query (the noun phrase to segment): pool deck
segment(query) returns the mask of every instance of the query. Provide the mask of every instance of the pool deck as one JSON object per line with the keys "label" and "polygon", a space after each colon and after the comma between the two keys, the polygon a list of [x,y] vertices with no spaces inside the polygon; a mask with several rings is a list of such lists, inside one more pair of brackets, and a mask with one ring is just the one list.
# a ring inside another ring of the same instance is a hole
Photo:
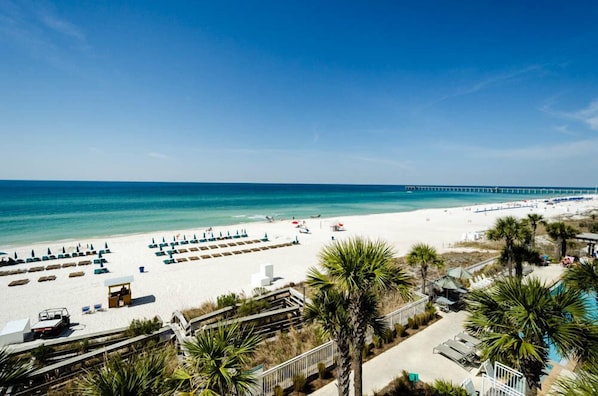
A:
{"label": "pool deck", "polygon": [[[431,382],[437,379],[448,380],[458,385],[470,376],[477,391],[481,388],[482,379],[479,373],[479,366],[465,369],[442,355],[433,353],[433,348],[464,330],[464,324],[468,314],[464,311],[446,313],[438,312],[443,316],[440,320],[390,349],[363,364],[363,390],[365,395],[372,395],[387,385],[404,370],[410,373],[418,373],[420,381]],[[561,276],[564,269],[559,265],[554,264],[546,267],[536,267],[533,273],[528,277],[536,277],[549,284],[556,282]],[[338,395],[335,381],[310,394],[316,396],[334,396]],[[351,395],[353,395],[353,390],[351,385]]]}

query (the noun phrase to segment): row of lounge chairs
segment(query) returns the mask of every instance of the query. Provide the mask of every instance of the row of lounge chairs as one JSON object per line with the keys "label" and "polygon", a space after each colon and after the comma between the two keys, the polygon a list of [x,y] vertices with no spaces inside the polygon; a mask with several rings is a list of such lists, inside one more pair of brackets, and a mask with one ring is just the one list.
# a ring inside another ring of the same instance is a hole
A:
{"label": "row of lounge chairs", "polygon": [[92,306],[83,306],[82,309],[82,314],[91,314],[97,312],[104,311],[104,309],[101,303],[97,303],[99,304],[95,304]]}
{"label": "row of lounge chairs", "polygon": [[[25,285],[29,283],[31,281],[28,279],[17,279],[19,280],[14,280],[9,283],[8,286],[11,287]],[[44,282],[52,281],[56,280],[57,277],[54,275],[50,275],[48,276],[41,276],[38,280],[39,283]],[[85,275],[85,272],[81,271],[77,271],[79,272],[72,272],[69,274],[69,278],[80,277]]]}
{"label": "row of lounge chairs", "polygon": [[167,251],[162,250],[155,252],[155,256],[164,256],[168,254],[171,255],[191,252],[195,252],[213,250],[227,248],[232,247],[236,247],[253,244],[260,243],[263,241],[256,239],[255,240],[251,240],[234,242],[230,242],[204,246],[175,249]]}
{"label": "row of lounge chairs", "polygon": [[77,263],[71,262],[60,264],[53,264],[45,266],[37,266],[31,267],[27,269],[22,268],[14,270],[4,271],[0,271],[0,276],[4,276],[20,274],[26,273],[39,272],[46,270],[46,271],[79,266],[84,266],[92,264],[92,260],[82,260]]}
{"label": "row of lounge chairs", "polygon": [[[170,264],[191,261],[203,260],[213,258],[236,255],[255,252],[272,249],[291,246],[296,244],[292,242],[278,244],[248,248],[236,250],[219,252],[215,253],[207,254],[203,254],[199,256],[195,256],[174,258],[163,259],[164,264]],[[184,253],[179,251],[178,253]]]}
{"label": "row of lounge chairs", "polygon": [[467,333],[461,332],[452,339],[447,340],[433,349],[433,353],[438,353],[448,358],[463,367],[474,365],[478,358],[477,349],[481,341]]}
{"label": "row of lounge chairs", "polygon": [[161,248],[170,246],[172,247],[182,245],[195,244],[213,242],[243,238],[247,238],[248,234],[243,229],[242,233],[237,232],[232,236],[228,231],[226,235],[222,235],[222,233],[218,236],[216,236],[212,233],[210,237],[205,237],[205,232],[203,238],[196,238],[194,235],[194,238],[189,240],[184,239],[182,240],[176,240],[176,239],[171,242],[167,242],[163,239],[162,243],[157,243],[153,242],[147,246],[151,249],[156,248]]}
{"label": "row of lounge chairs", "polygon": [[26,259],[16,259],[15,261],[17,264],[38,262],[56,260],[70,258],[82,257],[94,255],[99,254],[106,254],[111,253],[110,249],[106,248],[98,251],[94,250],[90,250],[83,252],[62,253],[55,255],[51,254],[40,257],[30,257]]}

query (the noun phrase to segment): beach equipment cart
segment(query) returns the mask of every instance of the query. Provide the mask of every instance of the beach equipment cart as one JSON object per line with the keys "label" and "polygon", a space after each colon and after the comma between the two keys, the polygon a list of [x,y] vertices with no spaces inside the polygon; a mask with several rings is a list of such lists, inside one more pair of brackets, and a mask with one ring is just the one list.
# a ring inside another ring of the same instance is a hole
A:
{"label": "beach equipment cart", "polygon": [[127,276],[123,277],[115,278],[105,280],[105,286],[108,287],[108,308],[116,308],[130,305],[132,300],[131,285],[135,277],[132,276]]}

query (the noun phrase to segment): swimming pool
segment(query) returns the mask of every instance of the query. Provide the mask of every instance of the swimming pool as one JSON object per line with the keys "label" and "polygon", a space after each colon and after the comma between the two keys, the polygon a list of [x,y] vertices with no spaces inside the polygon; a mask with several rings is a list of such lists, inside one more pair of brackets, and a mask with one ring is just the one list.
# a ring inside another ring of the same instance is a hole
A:
{"label": "swimming pool", "polygon": [[[598,304],[595,293],[584,293],[583,296],[589,311],[590,317],[595,323],[598,322]],[[548,358],[553,361],[561,365],[565,365],[568,360],[559,355],[552,343],[549,347],[549,354]],[[563,283],[560,283],[554,286],[553,290],[557,290],[563,287]]]}

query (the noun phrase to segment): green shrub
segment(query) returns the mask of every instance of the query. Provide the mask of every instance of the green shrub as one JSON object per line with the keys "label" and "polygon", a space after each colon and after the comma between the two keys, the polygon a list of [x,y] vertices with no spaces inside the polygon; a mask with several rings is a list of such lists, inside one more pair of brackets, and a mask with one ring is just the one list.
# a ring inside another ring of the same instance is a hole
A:
{"label": "green shrub", "polygon": [[383,341],[381,337],[377,335],[373,335],[372,338],[372,342],[375,348],[381,348],[383,344]]}
{"label": "green shrub", "polygon": [[463,387],[456,385],[449,381],[443,380],[436,380],[432,386],[434,391],[434,395],[439,396],[468,396],[467,391]]}
{"label": "green shrub", "polygon": [[160,329],[162,326],[162,321],[155,315],[153,319],[133,319],[125,333],[127,337],[132,337],[140,335],[149,334]]}
{"label": "green shrub", "polygon": [[239,299],[239,298],[236,293],[228,293],[230,294],[225,294],[217,297],[217,308],[219,309],[227,307],[236,305],[238,303]]}
{"label": "green shrub", "polygon": [[426,312],[433,316],[437,313],[437,309],[435,305],[432,301],[429,301],[427,304],[426,302],[425,311]]}
{"label": "green shrub", "polygon": [[301,374],[296,374],[298,375],[294,375],[292,379],[293,383],[293,388],[294,392],[303,392],[307,383],[305,375]]}
{"label": "green shrub", "polygon": [[385,328],[382,334],[382,338],[384,342],[385,343],[389,343],[393,342],[396,337],[397,333],[395,329]]}
{"label": "green shrub", "polygon": [[407,334],[405,326],[402,325],[397,323],[395,326],[396,335],[399,337],[405,337]]}
{"label": "green shrub", "polygon": [[364,359],[368,357],[372,352],[374,348],[374,344],[373,343],[369,343],[365,345],[364,346],[362,350],[362,358]]}
{"label": "green shrub", "polygon": [[317,364],[318,374],[318,378],[322,380],[322,379],[326,379],[328,376],[328,371],[324,362],[320,362]]}
{"label": "green shrub", "polygon": [[415,330],[419,328],[419,324],[416,319],[416,317],[412,317],[408,318],[408,327]]}

